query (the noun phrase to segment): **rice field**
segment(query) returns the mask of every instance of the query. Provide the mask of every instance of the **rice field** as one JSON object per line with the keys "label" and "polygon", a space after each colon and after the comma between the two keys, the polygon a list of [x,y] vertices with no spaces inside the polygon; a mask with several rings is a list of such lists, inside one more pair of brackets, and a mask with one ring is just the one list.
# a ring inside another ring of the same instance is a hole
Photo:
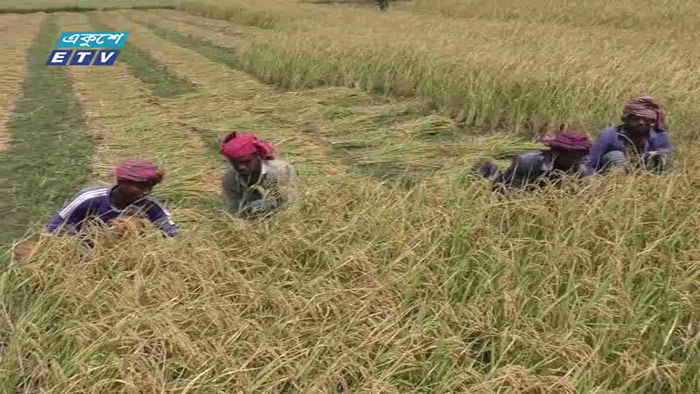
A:
{"label": "rice field", "polygon": [[[0,213],[8,224],[0,234],[0,393],[381,393],[644,394],[700,392],[700,234],[697,128],[700,120],[700,78],[696,37],[700,6],[691,0],[578,2],[563,0],[456,0],[393,2],[385,13],[368,3],[316,4],[295,0],[122,2],[0,2],[0,8],[18,11],[0,15],[2,80],[0,94]],[[501,199],[468,170],[478,159],[488,156],[504,166],[515,153],[535,148],[534,133],[568,124],[591,134],[619,119],[622,101],[649,92],[669,109],[671,135],[680,153],[672,175],[600,176],[588,182]],[[82,186],[112,184],[112,166],[125,156],[148,156],[166,168],[166,178],[153,192],[169,206],[183,233],[177,240],[163,240],[154,228],[141,237],[100,233],[93,253],[85,255],[72,239],[48,238],[28,259],[16,260],[11,253],[19,241],[36,236],[54,212]],[[218,153],[220,138],[232,131],[252,132],[278,145],[284,159],[294,164],[303,183],[303,197],[290,209],[265,222],[241,222],[224,212],[219,180],[227,165]],[[61,31],[112,31],[130,30],[129,40],[113,67],[46,67],[46,59]]]}
{"label": "rice field", "polygon": [[0,12],[5,13],[17,13],[21,14],[39,12],[83,11],[134,8],[148,9],[153,8],[174,8],[176,0],[47,0],[0,0]]}

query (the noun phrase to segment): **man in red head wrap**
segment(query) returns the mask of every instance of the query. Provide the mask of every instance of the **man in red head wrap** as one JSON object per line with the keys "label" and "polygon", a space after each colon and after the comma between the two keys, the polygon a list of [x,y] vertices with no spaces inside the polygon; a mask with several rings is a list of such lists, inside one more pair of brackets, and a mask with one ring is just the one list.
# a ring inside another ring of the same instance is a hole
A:
{"label": "man in red head wrap", "polygon": [[[172,220],[169,212],[161,201],[149,194],[154,186],[163,180],[163,170],[148,159],[130,158],[119,163],[115,168],[116,185],[104,187],[90,187],[82,189],[76,196],[65,204],[50,221],[46,228],[48,234],[41,235],[40,241],[33,240],[22,242],[16,248],[15,257],[19,260],[30,255],[44,238],[49,234],[76,235],[82,232],[87,222],[108,224],[111,229],[120,232],[131,229],[138,230],[142,228],[141,217],[146,218],[170,238],[179,235],[179,229]],[[94,245],[90,237],[84,237],[83,244],[88,250]]]}
{"label": "man in red head wrap", "polygon": [[488,161],[477,164],[476,170],[486,177],[493,178],[494,189],[502,192],[510,188],[524,188],[531,189],[541,187],[552,182],[557,183],[563,175],[569,175],[584,176],[582,164],[591,147],[590,138],[584,133],[566,130],[556,133],[549,133],[539,136],[538,140],[551,149],[535,151],[516,156],[513,160],[511,166],[499,175],[496,165]]}
{"label": "man in red head wrap", "polygon": [[149,160],[134,158],[125,160],[115,167],[116,185],[109,187],[89,187],[82,190],[55,215],[47,226],[47,231],[51,233],[72,234],[78,233],[86,221],[97,221],[105,223],[111,223],[120,219],[138,216],[144,216],[168,236],[172,237],[177,235],[179,231],[175,223],[171,220],[170,213],[158,199],[149,194],[154,186],[162,181],[163,177],[162,169]]}
{"label": "man in red head wrap", "polygon": [[638,168],[662,172],[669,169],[668,162],[675,148],[669,138],[668,127],[666,121],[666,113],[656,101],[650,96],[642,96],[637,99],[625,102],[622,113],[622,124],[604,129],[598,135],[586,164],[589,172],[602,172],[609,168],[618,167],[627,170]]}
{"label": "man in red head wrap", "polygon": [[222,142],[220,152],[224,156],[230,161],[231,167],[224,175],[222,182],[222,188],[230,208],[235,215],[246,218],[267,217],[278,208],[293,201],[298,191],[298,179],[293,166],[289,163],[276,158],[276,149],[273,144],[259,140],[256,136],[246,133],[234,132],[227,135]]}

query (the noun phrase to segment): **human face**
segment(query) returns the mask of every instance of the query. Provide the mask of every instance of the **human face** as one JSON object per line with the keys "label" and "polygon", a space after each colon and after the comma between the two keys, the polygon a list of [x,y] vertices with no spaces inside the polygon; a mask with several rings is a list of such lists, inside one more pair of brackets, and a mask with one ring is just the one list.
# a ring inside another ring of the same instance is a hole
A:
{"label": "human face", "polygon": [[260,172],[262,164],[262,159],[257,155],[248,155],[235,159],[231,159],[230,161],[234,169],[242,176],[246,176]]}
{"label": "human face", "polygon": [[634,115],[628,115],[623,118],[625,129],[633,134],[638,135],[644,135],[648,133],[655,124],[655,120],[647,118]]}
{"label": "human face", "polygon": [[149,195],[152,190],[154,185],[152,183],[144,182],[133,182],[123,181],[118,183],[118,188],[120,189],[120,193],[123,197],[124,201],[127,205],[132,203]]}

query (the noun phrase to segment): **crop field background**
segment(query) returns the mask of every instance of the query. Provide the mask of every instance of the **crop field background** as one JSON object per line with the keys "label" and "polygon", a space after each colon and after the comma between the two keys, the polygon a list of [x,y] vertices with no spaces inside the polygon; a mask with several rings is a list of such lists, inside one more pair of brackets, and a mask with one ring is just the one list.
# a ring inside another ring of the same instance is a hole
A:
{"label": "crop field background", "polygon": [[156,8],[174,8],[176,0],[48,0],[0,0],[0,12],[7,13],[21,13],[19,14],[38,12],[82,11],[93,10],[103,10],[129,8],[145,9]]}
{"label": "crop field background", "polygon": [[[366,3],[322,3],[292,0],[90,1],[0,1],[0,215],[3,219],[0,235],[0,393],[378,393],[647,394],[700,392],[700,158],[697,142],[700,120],[700,4],[696,1],[446,0],[393,2],[385,13]],[[622,101],[649,92],[669,110],[671,136],[679,153],[672,175],[599,176],[589,182],[501,199],[468,170],[480,157],[492,158],[504,166],[515,153],[536,147],[534,134],[568,124],[591,135],[620,119]],[[10,253],[16,242],[38,233],[57,209],[82,186],[111,184],[111,167],[125,156],[150,156],[167,169],[166,180],[153,190],[170,208],[183,233],[177,240],[163,240],[154,228],[142,237],[101,233],[93,253],[83,254],[74,239],[49,239],[26,260],[16,261]],[[224,213],[218,184],[226,165],[218,153],[219,138],[231,131],[253,132],[275,143],[303,180],[303,196],[294,207],[263,223],[243,223]],[[131,31],[114,67],[46,67],[46,60],[61,31],[111,31]]]}

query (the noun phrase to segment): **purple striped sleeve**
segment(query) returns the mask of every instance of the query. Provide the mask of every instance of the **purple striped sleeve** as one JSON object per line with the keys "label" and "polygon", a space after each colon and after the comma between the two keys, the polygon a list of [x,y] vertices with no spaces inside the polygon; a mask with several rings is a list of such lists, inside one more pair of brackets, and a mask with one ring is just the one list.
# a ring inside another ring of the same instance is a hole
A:
{"label": "purple striped sleeve", "polygon": [[169,237],[174,237],[179,235],[180,231],[176,224],[172,221],[170,213],[164,205],[157,199],[153,197],[147,197],[148,201],[151,202],[150,206],[147,212],[147,215],[150,221],[158,228]]}
{"label": "purple striped sleeve", "polygon": [[[66,235],[73,235],[77,234],[81,223],[85,220],[90,203],[90,200],[86,200],[79,204],[74,206],[68,206],[72,209],[67,210],[67,207],[53,217],[46,228],[48,232],[55,232]],[[61,215],[67,215],[65,217]]]}

